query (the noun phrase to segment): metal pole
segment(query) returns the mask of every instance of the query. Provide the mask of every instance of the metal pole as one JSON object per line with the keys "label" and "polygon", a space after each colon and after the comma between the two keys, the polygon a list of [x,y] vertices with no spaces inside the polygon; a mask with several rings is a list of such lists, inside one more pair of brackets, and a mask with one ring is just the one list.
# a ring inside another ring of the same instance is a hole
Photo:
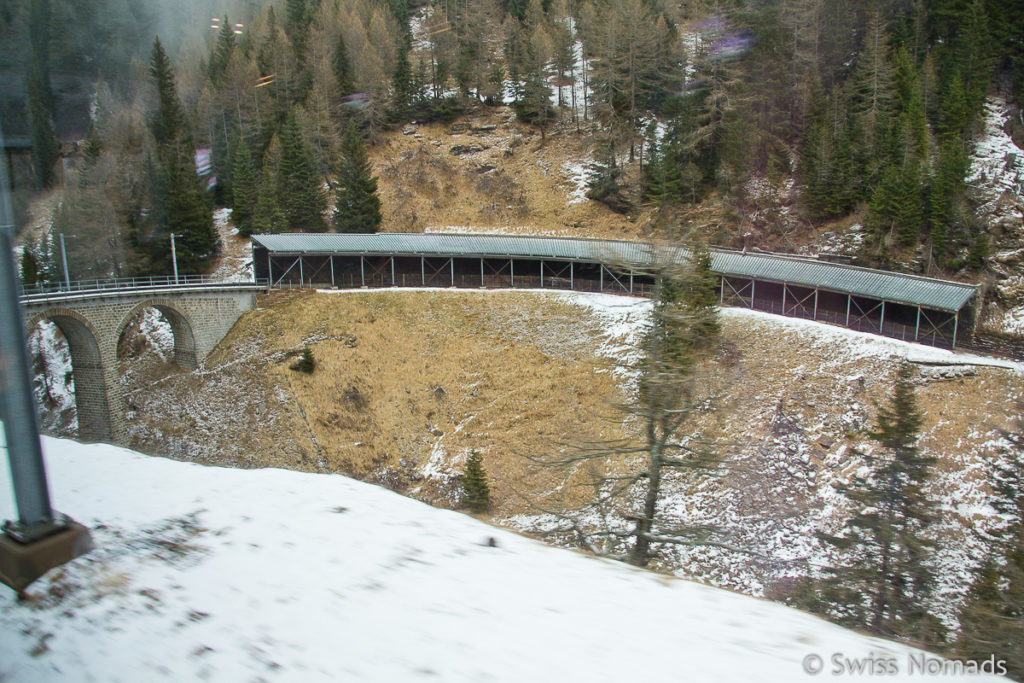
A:
{"label": "metal pole", "polygon": [[786,299],[787,287],[786,283],[783,284],[782,301],[782,314],[786,316],[786,308],[785,310],[786,303]]}
{"label": "metal pole", "polygon": [[756,296],[756,280],[752,279],[751,282],[751,301],[750,308],[754,310],[754,304]]}
{"label": "metal pole", "polygon": [[885,303],[884,299],[881,304],[881,314],[880,321],[879,334],[883,334],[884,325]]}
{"label": "metal pole", "polygon": [[395,263],[393,255],[390,260],[392,279],[392,286],[396,286],[395,267]]}
{"label": "metal pole", "polygon": [[723,274],[720,278],[720,305],[724,305],[724,295],[725,277]]}
{"label": "metal pole", "polygon": [[852,295],[848,295],[848,302],[846,314],[846,326],[849,327],[850,312],[852,299]]}
{"label": "metal pole", "polygon": [[541,260],[540,267],[540,288],[543,288],[544,284],[544,271],[543,273],[544,266],[544,262],[545,261]]}
{"label": "metal pole", "polygon": [[574,262],[570,262],[570,289],[574,291]]}
{"label": "metal pole", "polygon": [[336,287],[335,286],[335,278],[333,262],[333,254],[329,258],[330,267],[331,281],[332,288]]}
{"label": "metal pole", "polygon": [[917,308],[917,317],[916,321],[915,330],[914,340],[917,341],[919,336],[919,332],[921,315],[921,308],[919,305]]}
{"label": "metal pole", "polygon": [[819,290],[815,288],[815,299],[813,315],[813,319],[816,320],[817,313],[818,307],[818,296]]}
{"label": "metal pole", "polygon": [[171,250],[172,260],[174,279],[176,286],[178,283],[178,272],[176,256],[175,238],[175,234],[172,232],[170,235]]}
{"label": "metal pole", "polygon": [[514,288],[514,259],[510,259],[510,271],[511,283],[511,287]]}
{"label": "metal pole", "polygon": [[630,274],[630,294],[633,294],[634,286],[634,273],[631,269]]}
{"label": "metal pole", "polygon": [[360,259],[361,281],[361,286],[365,288],[365,271],[364,258],[361,254]]}
{"label": "metal pole", "polygon": [[450,258],[451,283],[452,288],[453,287],[455,286],[454,267],[454,258]]}
{"label": "metal pole", "polygon": [[[0,416],[3,420],[8,457],[18,517],[16,522],[5,522],[3,528],[7,535],[22,543],[27,543],[66,527],[63,518],[52,511],[38,430],[38,421],[30,376],[30,366],[12,248],[14,228],[7,192],[8,184],[5,160],[0,160]],[[68,282],[65,256],[65,278]],[[63,254],[63,234],[61,244]]]}
{"label": "metal pole", "polygon": [[603,278],[604,268],[603,264],[600,265],[599,276],[599,291],[603,293]]}
{"label": "metal pole", "polygon": [[954,329],[954,333],[951,348],[955,348],[957,338],[958,330],[958,322],[959,312],[955,313]]}
{"label": "metal pole", "polygon": [[484,280],[484,259],[482,258],[480,260],[481,288],[485,287]]}
{"label": "metal pole", "polygon": [[[70,291],[70,283],[64,236],[62,232],[59,236],[62,258],[63,270],[64,272],[65,288]],[[2,189],[6,194],[6,186]]]}
{"label": "metal pole", "polygon": [[425,286],[425,261],[423,256],[421,256],[421,284]]}
{"label": "metal pole", "polygon": [[272,261],[271,256],[269,248],[267,253],[268,269],[268,281],[269,287],[272,287],[275,283],[273,276],[272,267]]}
{"label": "metal pole", "polygon": [[300,289],[304,287],[305,285],[302,256],[300,255],[298,260],[300,275]]}

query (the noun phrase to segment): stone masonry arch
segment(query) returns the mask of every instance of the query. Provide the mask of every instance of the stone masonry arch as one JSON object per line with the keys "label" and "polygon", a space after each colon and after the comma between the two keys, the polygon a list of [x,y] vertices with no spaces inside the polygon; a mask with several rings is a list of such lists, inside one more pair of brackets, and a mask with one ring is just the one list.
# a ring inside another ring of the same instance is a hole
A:
{"label": "stone masonry arch", "polygon": [[79,422],[79,437],[83,440],[126,444],[128,419],[117,359],[118,343],[131,318],[145,308],[157,308],[170,323],[174,339],[174,360],[184,369],[194,369],[224,337],[243,313],[256,307],[256,294],[265,288],[254,283],[191,286],[163,291],[103,290],[52,294],[22,299],[28,333],[42,320],[53,321],[66,337],[70,347]]}
{"label": "stone masonry arch", "polygon": [[65,308],[53,308],[30,317],[27,327],[30,333],[39,322],[46,320],[53,322],[65,337],[69,346],[75,387],[75,397],[80,439],[84,441],[113,441],[121,436],[121,422],[123,414],[120,387],[116,380],[115,358],[105,352],[103,335],[99,334],[90,321],[77,311]]}
{"label": "stone masonry arch", "polygon": [[193,323],[187,315],[172,301],[168,299],[150,299],[141,302],[132,308],[119,322],[114,337],[116,342],[120,342],[122,336],[131,320],[138,314],[148,308],[153,308],[159,311],[170,324],[173,336],[174,346],[173,359],[183,369],[191,370],[196,368],[198,361]]}

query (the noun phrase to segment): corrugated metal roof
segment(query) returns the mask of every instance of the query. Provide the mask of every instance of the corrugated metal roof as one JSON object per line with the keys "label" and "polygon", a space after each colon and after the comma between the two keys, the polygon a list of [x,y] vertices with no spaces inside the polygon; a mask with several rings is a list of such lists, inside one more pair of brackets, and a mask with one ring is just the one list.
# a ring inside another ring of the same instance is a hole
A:
{"label": "corrugated metal roof", "polygon": [[[543,258],[589,262],[646,264],[651,261],[652,245],[647,243],[606,240],[495,235],[377,233],[373,234],[285,234],[253,235],[253,242],[276,254],[285,255],[310,254],[329,254]],[[960,283],[876,270],[784,255],[712,250],[712,270],[722,275],[756,279],[823,289],[881,300],[952,312],[960,310],[977,291],[976,287]],[[688,252],[679,250],[680,257],[687,258]]]}

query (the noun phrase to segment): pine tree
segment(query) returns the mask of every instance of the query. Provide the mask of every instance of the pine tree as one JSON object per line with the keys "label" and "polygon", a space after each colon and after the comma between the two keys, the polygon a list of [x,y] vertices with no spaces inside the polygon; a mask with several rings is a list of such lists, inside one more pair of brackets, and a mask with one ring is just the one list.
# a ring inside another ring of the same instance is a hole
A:
{"label": "pine tree", "polygon": [[248,145],[240,135],[234,143],[232,151],[232,168],[233,172],[232,195],[232,218],[239,233],[246,236],[253,233],[253,220],[258,198],[258,189],[259,178],[257,170],[253,164]]}
{"label": "pine tree", "polygon": [[856,507],[842,535],[819,534],[820,538],[840,551],[842,563],[831,570],[832,576],[826,583],[826,591],[840,601],[839,611],[849,623],[862,626],[875,633],[911,637],[927,642],[935,639],[939,627],[927,610],[933,582],[927,566],[932,544],[922,533],[934,519],[933,506],[923,491],[935,458],[921,454],[917,444],[922,421],[912,382],[912,365],[905,363],[900,366],[889,404],[879,408],[876,428],[868,433],[882,452],[865,457],[871,471],[865,476],[857,475],[851,484],[839,488]]}
{"label": "pine tree", "polygon": [[483,465],[482,456],[474,449],[468,456],[462,481],[463,491],[463,505],[472,511],[479,513],[485,512],[490,507],[490,492],[486,472]]}
{"label": "pine tree", "polygon": [[333,215],[334,226],[340,232],[354,232],[371,233],[378,231],[381,221],[380,200],[376,193],[377,187],[377,179],[371,175],[371,168],[363,145],[356,127],[350,122],[346,130],[337,171],[337,188],[335,194],[335,207]]}
{"label": "pine tree", "polygon": [[326,209],[326,198],[316,166],[312,150],[303,135],[296,113],[293,109],[289,116],[281,136],[281,159],[278,171],[278,200],[287,222],[289,230],[300,232],[322,232],[327,230],[323,215]]}

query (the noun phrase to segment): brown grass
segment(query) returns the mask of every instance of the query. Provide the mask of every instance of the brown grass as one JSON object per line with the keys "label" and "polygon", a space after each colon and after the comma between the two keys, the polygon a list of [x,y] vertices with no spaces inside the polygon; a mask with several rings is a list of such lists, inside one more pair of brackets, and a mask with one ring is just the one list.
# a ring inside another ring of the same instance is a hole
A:
{"label": "brown grass", "polygon": [[[575,186],[564,171],[566,163],[589,163],[595,134],[588,127],[579,135],[568,120],[557,123],[542,142],[539,129],[518,122],[509,107],[494,110],[482,108],[452,124],[414,125],[384,134],[370,152],[384,211],[382,230],[392,232],[419,232],[451,226],[465,226],[516,233],[631,239],[643,235],[650,217],[650,210],[639,209],[627,218],[592,200],[568,205],[568,195]],[[483,150],[455,156],[451,150],[456,147],[483,147]],[[493,125],[495,130],[480,130]]]}

